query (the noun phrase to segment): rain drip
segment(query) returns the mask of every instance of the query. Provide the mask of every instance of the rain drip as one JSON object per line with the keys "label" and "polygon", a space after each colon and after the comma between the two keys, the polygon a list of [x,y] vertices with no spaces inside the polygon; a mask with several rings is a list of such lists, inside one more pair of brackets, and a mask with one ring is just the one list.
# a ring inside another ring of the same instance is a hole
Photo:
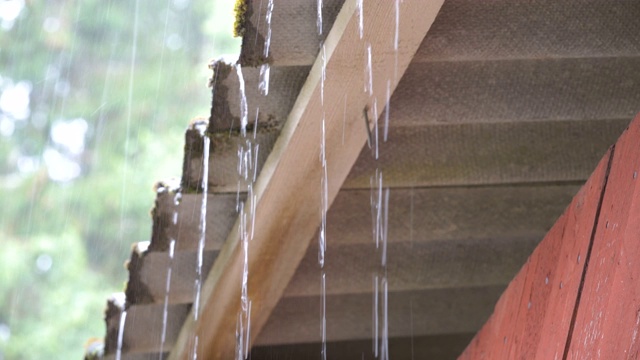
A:
{"label": "rain drip", "polygon": [[373,351],[376,358],[378,357],[378,332],[379,328],[378,323],[379,323],[378,319],[379,305],[378,307],[379,299],[379,290],[378,292],[379,284],[379,279],[377,274],[375,273],[373,283],[373,318],[372,320],[373,324],[372,328],[373,332],[372,336],[373,338]]}
{"label": "rain drip", "polygon": [[321,277],[321,295],[322,293],[321,302],[321,306],[322,306],[321,310],[322,314],[321,325],[321,337],[322,341],[321,356],[322,360],[327,360],[326,339],[326,275],[324,270],[322,270]]}
{"label": "rain drip", "polygon": [[385,112],[384,121],[383,140],[385,142],[387,142],[388,138],[389,121],[390,103],[390,81],[388,78],[387,82],[386,95],[386,101]]}
{"label": "rain drip", "polygon": [[395,60],[394,73],[394,80],[398,81],[397,80],[398,55],[399,32],[400,18],[400,0],[396,0],[395,3],[395,23],[394,46],[394,56]]}
{"label": "rain drip", "polygon": [[242,137],[246,137],[246,129],[248,121],[248,108],[246,95],[245,90],[245,83],[242,71],[242,68],[240,64],[236,64],[236,72],[238,77],[239,83],[239,89],[241,102],[240,103],[240,117],[241,133]]}
{"label": "rain drip", "polygon": [[115,355],[116,360],[120,360],[121,358],[123,342],[123,337],[124,331],[127,312],[125,309],[121,314],[120,316],[118,332],[117,344],[116,353],[116,357]]}
{"label": "rain drip", "polygon": [[260,70],[260,75],[259,90],[263,96],[267,96],[269,91],[270,71],[270,66],[267,60],[269,56],[272,32],[271,21],[274,3],[274,0],[269,0],[267,6],[267,11],[265,16],[265,20],[267,28],[267,34],[265,38],[264,49],[263,56],[264,54],[265,63],[261,65]]}
{"label": "rain drip", "polygon": [[[380,133],[378,123],[377,97],[373,97],[372,117],[374,120],[372,156],[376,165],[375,171],[370,177],[370,197],[372,225],[372,236],[376,252],[380,257],[380,264],[372,270],[373,284],[372,335],[373,339],[372,344],[374,356],[385,360],[389,359],[388,338],[388,281],[387,272],[388,256],[387,252],[388,236],[388,221],[390,189],[384,186],[383,173],[378,162],[379,156],[379,141]],[[390,91],[390,79],[387,83],[385,122],[382,136],[385,142],[388,135],[388,119]],[[367,79],[371,81],[372,75],[370,49],[370,44],[368,48],[367,70],[370,75]],[[370,95],[374,95],[370,84]],[[365,92],[367,92],[367,86],[365,82]]]}
{"label": "rain drip", "polygon": [[[368,96],[373,96],[373,84],[372,61],[372,50],[371,45],[369,42],[367,45],[367,60],[365,73],[366,79],[366,81],[364,85],[364,91],[368,93],[370,95]],[[377,121],[377,117],[373,120]]]}
{"label": "rain drip", "polygon": [[358,0],[357,5],[358,12],[359,18],[358,16],[359,23],[358,21],[359,34],[359,38],[362,39],[364,34],[364,29],[363,16],[364,18],[363,11],[363,0]]}
{"label": "rain drip", "polygon": [[323,0],[317,0],[317,25],[318,35],[322,35],[323,29],[323,21],[322,12],[323,4]]}
{"label": "rain drip", "polygon": [[382,333],[382,337],[380,345],[380,355],[383,360],[389,360],[388,341],[388,291],[387,278],[385,273],[382,279]]}
{"label": "rain drip", "polygon": [[199,307],[202,281],[203,277],[202,274],[203,258],[206,236],[206,221],[207,205],[209,158],[210,140],[208,136],[204,133],[204,129],[201,129],[201,134],[203,137],[204,145],[203,160],[202,183],[202,197],[200,217],[200,235],[198,243],[196,274],[195,286],[194,315],[194,320],[198,321],[199,313]]}
{"label": "rain drip", "polygon": [[[328,198],[328,177],[326,153],[326,123],[324,101],[324,96],[326,76],[326,70],[327,62],[325,45],[321,43],[320,55],[322,60],[321,71],[320,101],[322,110],[321,126],[320,160],[322,168],[322,175],[320,181],[320,202],[321,222],[318,243],[318,261],[321,271],[321,345],[320,354],[322,360],[327,360],[326,341],[326,276],[324,267],[325,263],[325,256],[327,244],[327,224]],[[322,35],[322,0],[318,0],[318,34]]]}
{"label": "rain drip", "polygon": [[[161,338],[160,349],[160,359],[163,359],[164,345],[166,341],[166,334],[168,314],[168,308],[170,288],[172,274],[172,270],[173,262],[175,251],[175,239],[171,239],[169,253],[169,264],[167,272],[165,287],[165,293],[163,309],[162,326]],[[177,212],[174,212],[174,216],[173,223],[175,225],[177,221]]]}

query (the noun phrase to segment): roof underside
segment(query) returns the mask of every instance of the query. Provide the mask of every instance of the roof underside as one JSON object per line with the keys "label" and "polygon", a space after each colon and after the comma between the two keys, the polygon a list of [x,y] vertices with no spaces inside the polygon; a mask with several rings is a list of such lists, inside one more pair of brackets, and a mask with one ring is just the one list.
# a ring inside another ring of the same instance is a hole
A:
{"label": "roof underside", "polygon": [[[389,349],[391,358],[456,358],[487,318],[500,294],[597,164],[600,158],[640,109],[640,3],[636,1],[578,0],[495,1],[447,0],[390,99],[388,142],[381,142],[377,162],[366,145],[334,200],[327,216],[328,245],[326,275],[327,351],[332,359],[372,357],[373,279],[378,270],[379,253],[372,241],[371,177],[378,168],[384,175],[384,186],[390,188],[388,211],[388,289]],[[203,146],[201,133],[193,127],[187,131],[182,187],[160,186],[153,214],[153,235],[147,251],[134,251],[129,265],[130,279],[127,289],[127,313],[121,359],[157,359],[159,352],[170,352],[194,301],[195,265],[198,251]],[[316,2],[305,0],[274,2],[270,53],[271,77],[269,96],[265,98],[258,93],[260,59],[264,49],[266,1],[251,0],[241,57],[250,119],[259,119],[255,137],[260,149],[256,163],[262,168],[318,54],[320,40],[316,26]],[[236,205],[247,193],[238,193],[237,150],[244,140],[239,136],[240,101],[237,75],[217,64],[211,120],[206,239],[203,258],[204,274],[208,273],[237,219]],[[321,292],[317,242],[313,241],[262,331],[253,340],[252,359],[319,357],[321,336],[320,299]],[[106,356],[114,357],[121,309],[111,303],[107,316]],[[324,0],[324,34],[328,34],[343,2],[339,0]],[[169,257],[171,239],[175,239],[175,257]],[[161,343],[164,322],[166,326],[165,343]],[[349,100],[331,106],[350,106]],[[168,268],[171,274],[167,293]]]}

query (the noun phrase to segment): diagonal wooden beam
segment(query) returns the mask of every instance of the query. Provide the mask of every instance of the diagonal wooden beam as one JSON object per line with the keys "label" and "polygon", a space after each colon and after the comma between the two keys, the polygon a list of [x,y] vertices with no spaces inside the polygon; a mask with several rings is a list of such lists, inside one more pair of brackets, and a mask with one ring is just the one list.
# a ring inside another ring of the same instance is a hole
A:
{"label": "diagonal wooden beam", "polygon": [[[347,0],[334,23],[285,124],[280,136],[263,168],[254,188],[257,199],[254,239],[250,242],[248,292],[252,302],[251,319],[251,333],[254,338],[266,322],[293,275],[320,223],[320,184],[323,171],[319,156],[322,137],[321,124],[324,112],[329,205],[332,202],[367,140],[368,135],[363,118],[363,110],[368,107],[370,118],[376,119],[386,104],[388,92],[392,93],[438,13],[444,0],[405,0],[399,3],[400,19],[398,48],[394,51],[394,40],[396,28],[396,1],[382,0],[365,1],[363,14],[364,32],[361,40],[359,30],[360,14],[357,8],[358,0]],[[213,359],[232,359],[235,351],[235,334],[237,315],[240,308],[240,295],[243,270],[243,254],[237,225],[227,239],[202,288],[201,301],[202,307],[198,322],[189,316],[171,353],[170,359],[183,359],[192,358],[193,339],[198,338],[197,347],[198,358]],[[363,91],[363,83],[368,84],[366,67],[370,48],[372,84],[371,91]],[[322,88],[324,88],[324,102],[320,101]],[[327,77],[323,83],[323,66]],[[378,114],[373,114],[373,108],[377,108]]]}

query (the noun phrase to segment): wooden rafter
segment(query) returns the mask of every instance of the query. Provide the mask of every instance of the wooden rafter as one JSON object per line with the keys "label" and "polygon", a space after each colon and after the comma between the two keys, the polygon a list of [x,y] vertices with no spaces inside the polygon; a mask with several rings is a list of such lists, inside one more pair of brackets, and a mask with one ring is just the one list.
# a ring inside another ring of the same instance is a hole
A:
{"label": "wooden rafter", "polygon": [[[392,93],[438,13],[443,1],[404,0],[400,5],[399,47],[394,51],[395,21],[395,2],[386,0],[366,1],[363,12],[364,36],[360,38],[358,0],[347,0],[340,12],[314,64],[283,129],[255,185],[257,200],[254,239],[250,242],[248,292],[252,302],[251,321],[252,338],[256,336],[264,325],[293,275],[320,223],[320,184],[322,168],[319,158],[321,139],[321,120],[324,112],[326,135],[326,158],[329,176],[328,189],[329,204],[332,202],[367,140],[367,133],[363,119],[363,110],[368,107],[370,115],[375,107],[381,115],[388,98],[388,91]],[[227,239],[202,288],[200,321],[196,322],[189,316],[171,353],[171,359],[191,358],[193,339],[198,336],[198,357],[209,359],[232,359],[235,349],[235,331],[237,315],[239,309],[243,262],[240,235],[236,225]],[[369,47],[371,52],[372,93],[362,91]],[[325,64],[324,105],[320,100],[323,66]]]}

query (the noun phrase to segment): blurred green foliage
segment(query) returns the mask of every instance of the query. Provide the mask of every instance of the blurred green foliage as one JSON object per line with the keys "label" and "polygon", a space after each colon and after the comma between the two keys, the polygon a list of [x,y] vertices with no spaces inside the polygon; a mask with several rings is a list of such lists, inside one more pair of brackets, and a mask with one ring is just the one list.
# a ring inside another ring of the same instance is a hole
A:
{"label": "blurred green foliage", "polygon": [[[103,337],[105,332],[102,312],[109,294],[121,290],[127,277],[122,263],[128,258],[131,243],[149,239],[151,227],[149,213],[154,201],[153,185],[155,181],[180,176],[184,130],[191,118],[208,115],[210,98],[206,65],[208,57],[237,52],[238,41],[231,38],[234,20],[229,1],[173,0],[162,2],[147,0],[70,0],[38,1],[8,0],[23,7],[16,19],[10,21],[0,16],[0,180],[0,359],[69,359],[82,357],[82,344],[90,337]],[[2,102],[2,95],[16,89],[19,83],[30,89],[27,115],[11,114],[11,101]],[[80,171],[65,178],[59,178],[65,165]],[[66,128],[75,119],[84,131],[74,133]]]}

